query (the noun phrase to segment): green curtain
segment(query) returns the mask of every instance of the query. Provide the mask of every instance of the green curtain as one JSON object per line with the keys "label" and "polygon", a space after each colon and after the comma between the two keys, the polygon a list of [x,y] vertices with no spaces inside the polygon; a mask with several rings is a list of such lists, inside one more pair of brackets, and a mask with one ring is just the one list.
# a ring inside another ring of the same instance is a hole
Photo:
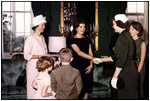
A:
{"label": "green curtain", "polygon": [[44,32],[42,34],[45,38],[46,43],[48,44],[48,38],[49,34],[47,33],[50,33],[50,26],[51,14],[50,10],[51,12],[51,3],[50,2],[38,1],[32,1],[31,4],[34,16],[36,16],[42,14],[45,18],[46,16],[47,23],[46,23]]}
{"label": "green curtain", "polygon": [[116,34],[113,29],[112,26],[112,19],[115,15],[120,13],[125,14],[125,11],[127,6],[127,2],[123,1],[109,1],[105,2],[98,2],[98,6],[99,20],[99,49],[96,53],[96,55],[100,57],[100,56],[104,56],[106,55],[108,56],[112,54],[111,50],[109,49],[110,43],[112,36]]}
{"label": "green curtain", "polygon": [[33,12],[34,14],[34,16],[36,16],[40,14],[43,14],[41,15],[46,16],[47,19],[45,20],[50,21],[51,19],[51,11],[50,13],[51,9],[51,2],[39,1],[32,1],[31,3]]}
{"label": "green curtain", "polygon": [[87,24],[93,24],[95,21],[95,2],[91,1],[86,2],[88,1],[84,2],[86,1],[78,1],[76,2],[77,10],[77,18],[81,18],[85,19]]}
{"label": "green curtain", "polygon": [[34,16],[36,16],[40,14],[41,14],[46,17],[47,23],[45,26],[45,31],[44,29],[43,35],[45,38],[46,43],[48,44],[48,37],[51,36],[58,36],[59,34],[59,29],[58,25],[60,24],[60,2],[56,2],[55,0],[55,2],[49,1],[32,1],[31,4]]}

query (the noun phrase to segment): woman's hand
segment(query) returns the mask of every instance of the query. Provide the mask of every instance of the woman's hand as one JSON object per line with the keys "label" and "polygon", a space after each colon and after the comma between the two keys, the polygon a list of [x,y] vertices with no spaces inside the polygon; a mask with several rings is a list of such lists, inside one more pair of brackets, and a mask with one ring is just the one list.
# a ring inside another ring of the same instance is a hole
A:
{"label": "woman's hand", "polygon": [[86,74],[90,73],[93,67],[93,64],[91,63],[92,64],[85,69],[87,71],[85,72]]}
{"label": "woman's hand", "polygon": [[98,64],[103,63],[102,59],[100,58],[96,58],[92,59],[92,60],[94,64]]}
{"label": "woman's hand", "polygon": [[113,88],[117,89],[117,82],[118,78],[114,78],[114,76],[111,80],[111,84]]}
{"label": "woman's hand", "polygon": [[51,57],[51,55],[49,54],[44,54],[46,55],[41,55],[44,56]]}

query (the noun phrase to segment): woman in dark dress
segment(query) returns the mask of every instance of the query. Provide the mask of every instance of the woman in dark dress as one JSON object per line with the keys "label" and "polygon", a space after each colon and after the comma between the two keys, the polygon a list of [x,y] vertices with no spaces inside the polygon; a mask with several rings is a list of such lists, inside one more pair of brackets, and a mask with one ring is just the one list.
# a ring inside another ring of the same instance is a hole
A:
{"label": "woman in dark dress", "polygon": [[[138,72],[137,67],[136,67],[134,58],[135,56],[135,45],[133,40],[128,31],[126,30],[128,25],[128,18],[123,14],[118,14],[114,17],[113,21],[113,25],[114,31],[119,33],[120,35],[117,40],[116,44],[114,48],[114,55],[111,57],[100,59],[105,62],[106,61],[111,61],[111,60],[115,62],[115,66],[116,68],[113,76],[111,82],[112,87],[116,89],[118,89],[118,99],[138,99]],[[116,82],[117,84],[118,77],[122,77],[124,81],[125,85],[126,86],[122,89],[117,88]]]}
{"label": "woman in dark dress", "polygon": [[143,27],[141,23],[135,21],[131,23],[130,23],[129,27],[129,31],[136,45],[136,66],[138,67],[139,77],[140,77],[139,94],[140,99],[144,99],[144,85],[143,87],[145,76],[145,67],[144,62],[145,64],[146,49],[146,45],[145,41],[141,38],[139,37],[142,36],[143,32]]}
{"label": "woman in dark dress", "polygon": [[91,93],[92,92],[93,80],[93,64],[92,59],[94,59],[92,50],[91,46],[91,42],[89,38],[85,36],[84,37],[85,29],[85,21],[82,19],[77,19],[74,24],[73,29],[73,38],[70,39],[69,44],[70,42],[69,46],[72,48],[73,52],[73,62],[72,60],[71,65],[75,68],[79,69],[81,74],[83,84],[83,88],[80,95],[79,94],[79,99],[88,99],[88,93]]}

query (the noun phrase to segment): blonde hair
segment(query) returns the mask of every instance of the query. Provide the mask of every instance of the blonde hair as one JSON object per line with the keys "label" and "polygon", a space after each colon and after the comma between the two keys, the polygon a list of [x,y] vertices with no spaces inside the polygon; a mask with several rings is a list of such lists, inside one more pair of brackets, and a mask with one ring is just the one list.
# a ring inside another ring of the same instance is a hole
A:
{"label": "blonde hair", "polygon": [[61,61],[64,62],[70,62],[72,57],[72,50],[68,48],[62,48],[59,52],[59,56]]}
{"label": "blonde hair", "polygon": [[44,56],[42,57],[37,61],[37,65],[36,67],[40,73],[41,70],[42,71],[44,71],[55,64],[54,63],[53,57],[48,57]]}

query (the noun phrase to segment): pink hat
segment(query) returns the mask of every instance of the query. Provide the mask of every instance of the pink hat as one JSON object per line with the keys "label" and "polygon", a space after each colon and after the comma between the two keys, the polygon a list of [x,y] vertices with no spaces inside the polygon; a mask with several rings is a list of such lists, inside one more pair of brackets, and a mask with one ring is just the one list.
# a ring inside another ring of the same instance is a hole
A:
{"label": "pink hat", "polygon": [[115,21],[118,21],[119,20],[123,22],[124,23],[126,23],[128,20],[127,16],[124,14],[119,14],[115,15],[114,19],[115,17]]}
{"label": "pink hat", "polygon": [[47,18],[42,16],[44,15],[39,15],[35,17],[32,19],[33,28],[34,27],[40,24],[48,22],[45,20]]}

